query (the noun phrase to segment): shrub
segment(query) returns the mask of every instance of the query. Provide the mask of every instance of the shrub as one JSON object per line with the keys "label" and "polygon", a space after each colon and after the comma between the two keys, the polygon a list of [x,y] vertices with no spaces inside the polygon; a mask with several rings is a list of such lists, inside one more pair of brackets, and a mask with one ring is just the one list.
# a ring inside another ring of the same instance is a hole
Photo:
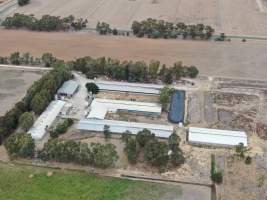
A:
{"label": "shrub", "polygon": [[33,114],[29,112],[26,112],[22,114],[19,119],[19,124],[23,130],[27,132],[32,126],[34,122],[34,118]]}
{"label": "shrub", "polygon": [[86,87],[88,92],[92,92],[92,94],[98,94],[99,92],[99,87],[94,83],[86,83]]}
{"label": "shrub", "polygon": [[19,6],[23,6],[29,4],[30,0],[18,0],[18,2]]}
{"label": "shrub", "polygon": [[247,164],[248,165],[252,163],[252,158],[249,156],[248,155],[245,159],[245,164]]}
{"label": "shrub", "polygon": [[7,150],[8,154],[12,157],[21,157],[25,158],[28,157],[32,157],[34,156],[34,152],[35,144],[30,134],[24,133],[20,133],[18,134],[14,134],[9,137],[5,142],[4,144]]}
{"label": "shrub", "polygon": [[68,129],[71,125],[72,127],[73,121],[73,120],[69,118],[68,119],[64,119],[64,121],[58,124],[57,125],[55,129],[51,131],[50,135],[52,138],[56,138],[60,135],[65,133]]}

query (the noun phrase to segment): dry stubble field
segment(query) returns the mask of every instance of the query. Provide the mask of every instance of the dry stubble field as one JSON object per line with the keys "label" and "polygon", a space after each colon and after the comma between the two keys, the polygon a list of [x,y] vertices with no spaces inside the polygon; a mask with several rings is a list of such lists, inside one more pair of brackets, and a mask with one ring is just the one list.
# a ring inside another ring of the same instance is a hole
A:
{"label": "dry stubble field", "polygon": [[87,18],[89,22],[89,27],[95,27],[97,21],[105,21],[118,28],[123,29],[129,29],[133,20],[142,20],[150,17],[152,18],[168,20],[172,22],[201,23],[208,24],[216,28],[218,33],[223,32],[228,34],[247,35],[265,35],[267,31],[267,23],[265,23],[267,18],[267,13],[261,12],[256,0],[187,0],[96,0],[56,0],[32,0],[29,5],[19,8],[16,12],[31,14],[33,14],[39,17],[45,14],[64,16],[73,15],[77,17]]}
{"label": "dry stubble field", "polygon": [[85,33],[47,33],[0,29],[0,56],[6,56],[15,51],[25,52],[29,52],[35,56],[40,56],[45,52],[50,52],[59,58],[67,60],[84,56],[100,57],[103,56],[115,58],[122,60],[140,60],[149,61],[153,59],[158,60],[165,64],[170,65],[177,61],[182,61],[187,65],[194,65],[198,67],[201,75],[218,76],[243,78],[254,79],[262,79],[266,80],[267,72],[266,68],[267,64],[266,56],[267,50],[267,41],[248,41],[246,44],[239,41],[226,42],[222,43],[218,42],[213,42],[174,40],[168,40],[160,39],[158,40],[133,38],[119,36],[115,37],[111,36],[101,36]]}

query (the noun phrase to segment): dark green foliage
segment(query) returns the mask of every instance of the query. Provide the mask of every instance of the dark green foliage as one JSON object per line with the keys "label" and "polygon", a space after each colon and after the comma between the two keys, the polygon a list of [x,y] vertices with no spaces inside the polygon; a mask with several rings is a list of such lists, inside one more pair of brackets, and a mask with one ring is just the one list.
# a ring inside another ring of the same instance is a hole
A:
{"label": "dark green foliage", "polygon": [[69,127],[73,125],[73,120],[69,118],[68,119],[64,119],[64,121],[58,124],[57,125],[54,130],[53,129],[50,133],[50,135],[52,138],[56,138],[60,135],[63,134],[67,131]]}
{"label": "dark green foliage", "polygon": [[210,39],[213,33],[214,33],[214,29],[212,27],[203,25],[204,24],[191,25],[187,25],[183,23],[178,23],[176,24],[164,21],[165,20],[158,20],[150,18],[147,19],[140,22],[136,21],[135,20],[132,24],[132,28],[133,34],[137,36],[138,37],[142,37],[146,36],[150,38],[177,38],[178,35],[182,35],[184,39],[189,37],[193,39],[198,38],[203,40],[204,39]]}
{"label": "dark green foliage", "polygon": [[94,83],[86,83],[86,87],[88,92],[92,92],[92,94],[98,94],[99,92],[99,87]]}
{"label": "dark green foliage", "polygon": [[236,152],[239,157],[243,159],[245,158],[245,153],[249,150],[243,145],[245,144],[241,143],[240,144],[236,146]]}
{"label": "dark green foliage", "polygon": [[76,20],[75,19],[72,15],[68,17],[62,18],[55,16],[45,15],[40,18],[42,19],[37,19],[32,15],[28,15],[17,13],[10,17],[8,17],[2,22],[2,25],[6,28],[23,28],[35,31],[58,31],[63,30],[63,31],[72,29],[77,30],[81,30],[81,29],[86,27],[87,21],[87,20],[80,19]]}
{"label": "dark green foliage", "polygon": [[53,63],[57,62],[56,61],[56,58],[50,53],[44,53],[42,56],[42,62],[43,62],[45,67],[51,67]]}
{"label": "dark green foliage", "polygon": [[148,129],[144,129],[144,130],[137,133],[136,137],[136,141],[138,144],[140,148],[141,148],[145,147],[147,143],[151,140],[154,140],[155,139],[155,135],[151,133]]}
{"label": "dark green foliage", "polygon": [[92,143],[90,147],[86,143],[77,142],[72,140],[68,141],[61,141],[57,139],[52,139],[45,143],[43,150],[39,153],[40,158],[46,161],[49,160],[53,160],[61,162],[70,163],[70,162],[79,164],[97,166],[95,167],[105,168],[112,167],[115,163],[117,161],[118,157],[115,146],[110,144],[103,145],[99,143]]}
{"label": "dark green foliage", "polygon": [[188,76],[192,77],[197,75],[195,67],[191,67],[183,66],[181,62],[175,63],[173,67],[168,68],[164,65],[161,66],[159,61],[151,61],[149,65],[144,62],[139,61],[137,62],[127,61],[121,62],[117,60],[109,58],[102,57],[100,58],[94,59],[90,57],[85,57],[83,58],[79,58],[72,62],[71,61],[71,65],[74,70],[80,71],[85,74],[88,78],[92,79],[99,76],[106,76],[112,79],[119,80],[124,80],[130,82],[156,82],[160,77],[164,81],[169,84],[174,80],[178,80],[182,77],[188,77]]}
{"label": "dark green foliage", "polygon": [[160,103],[161,103],[164,110],[167,110],[168,105],[170,101],[170,98],[174,91],[174,88],[170,88],[166,86],[161,90],[159,101],[160,99]]}
{"label": "dark green foliage", "polygon": [[106,141],[107,140],[111,138],[110,126],[106,125],[105,124],[103,131]]}
{"label": "dark green foliage", "polygon": [[104,22],[98,22],[96,26],[96,30],[99,34],[104,35],[112,33],[112,29],[111,29],[109,24]]}
{"label": "dark green foliage", "polygon": [[34,122],[34,118],[33,114],[29,112],[26,112],[22,114],[19,119],[19,126],[26,132],[30,129]]}
{"label": "dark green foliage", "polygon": [[18,0],[18,2],[19,6],[23,6],[29,4],[30,0]]}
{"label": "dark green foliage", "polygon": [[166,166],[168,163],[168,158],[169,160],[168,153],[168,145],[164,142],[159,142],[158,140],[154,139],[152,139],[146,144],[144,152],[145,158],[145,160],[154,166],[161,167]]}
{"label": "dark green foliage", "polygon": [[223,175],[222,172],[218,172],[216,168],[215,157],[215,156],[213,153],[211,156],[211,180],[216,183],[218,184],[222,183],[223,179]]}
{"label": "dark green foliage", "polygon": [[32,157],[34,156],[34,152],[35,144],[30,134],[24,133],[20,133],[18,134],[14,134],[9,137],[5,142],[4,144],[6,149],[7,149],[8,154],[12,157],[21,157],[25,158],[28,157]]}
{"label": "dark green foliage", "polygon": [[249,156],[248,155],[245,159],[245,164],[249,165],[250,163],[251,165],[252,160],[253,159]]}
{"label": "dark green foliage", "polygon": [[[140,160],[139,155],[142,151],[145,161],[153,166],[161,168],[165,168],[170,162],[174,167],[178,166],[184,163],[185,159],[182,151],[179,146],[180,139],[175,133],[170,136],[168,143],[164,142],[160,142],[155,136],[155,135],[145,128],[143,131],[138,132],[135,138],[131,136],[131,132],[126,132],[122,134],[122,140],[125,144],[124,151],[128,159],[131,164],[135,164]],[[169,157],[168,153],[170,149],[172,153]]]}
{"label": "dark green foliage", "polygon": [[30,107],[32,111],[33,110],[35,114],[40,115],[45,109],[48,105],[49,103],[48,99],[44,98],[38,93],[37,93],[31,101]]}
{"label": "dark green foliage", "polygon": [[20,65],[20,53],[19,52],[15,52],[10,55],[10,60],[11,64],[18,65]]}

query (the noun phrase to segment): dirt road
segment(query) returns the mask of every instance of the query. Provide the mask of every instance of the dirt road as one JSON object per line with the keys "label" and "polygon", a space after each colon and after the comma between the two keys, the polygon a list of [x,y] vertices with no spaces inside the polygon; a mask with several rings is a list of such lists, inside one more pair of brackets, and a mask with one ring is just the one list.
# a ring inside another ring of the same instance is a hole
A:
{"label": "dirt road", "polygon": [[187,65],[195,65],[199,68],[202,75],[232,77],[258,79],[266,79],[267,73],[266,67],[267,63],[266,55],[267,51],[267,41],[249,41],[243,44],[238,40],[230,42],[219,42],[172,40],[166,40],[162,39],[158,40],[123,37],[101,36],[85,33],[46,33],[0,29],[0,56],[6,56],[15,51],[25,52],[29,52],[35,56],[39,56],[45,52],[50,52],[62,59],[68,60],[84,56],[90,56],[94,57],[107,56],[118,59],[137,60],[142,60],[149,61],[153,59],[159,60],[163,63],[170,65],[177,61],[182,61]]}

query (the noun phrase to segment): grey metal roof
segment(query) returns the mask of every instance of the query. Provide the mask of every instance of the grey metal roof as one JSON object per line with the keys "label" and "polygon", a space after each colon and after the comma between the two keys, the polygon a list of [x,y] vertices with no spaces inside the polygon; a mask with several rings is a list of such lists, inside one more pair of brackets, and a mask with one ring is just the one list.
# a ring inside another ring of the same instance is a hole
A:
{"label": "grey metal roof", "polygon": [[77,89],[79,85],[76,81],[71,80],[64,82],[64,83],[61,87],[57,92],[58,94],[62,94],[73,95]]}

